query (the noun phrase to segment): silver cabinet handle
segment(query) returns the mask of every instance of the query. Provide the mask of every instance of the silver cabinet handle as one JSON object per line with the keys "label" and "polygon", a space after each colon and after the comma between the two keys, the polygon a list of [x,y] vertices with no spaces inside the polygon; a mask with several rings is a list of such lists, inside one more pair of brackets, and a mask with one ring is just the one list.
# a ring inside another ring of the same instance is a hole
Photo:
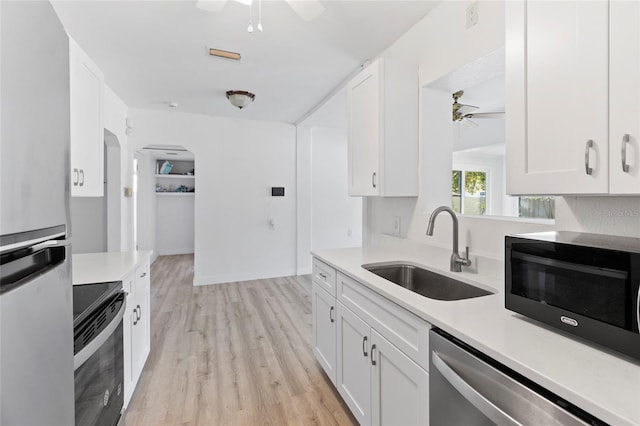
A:
{"label": "silver cabinet handle", "polygon": [[376,180],[377,174],[378,173],[374,172],[372,174],[372,184],[373,188],[376,188],[377,187]]}
{"label": "silver cabinet handle", "polygon": [[81,180],[79,183],[79,186],[83,187],[85,180],[84,170],[82,169],[81,168],[79,172],[82,179]]}
{"label": "silver cabinet handle", "polygon": [[141,278],[143,278],[148,274],[145,272],[141,274],[140,277]]}
{"label": "silver cabinet handle", "polygon": [[374,366],[377,364],[377,363],[374,358],[374,352],[376,348],[376,346],[374,343],[371,347],[371,365]]}
{"label": "silver cabinet handle", "polygon": [[135,318],[133,324],[134,326],[138,324],[139,318],[137,314],[137,309],[136,307],[133,311],[133,312],[135,316]]}
{"label": "silver cabinet handle", "polygon": [[73,179],[73,186],[78,186],[79,178],[79,172],[77,168],[74,168],[73,171],[74,178]]}
{"label": "silver cabinet handle", "polygon": [[368,339],[368,336],[364,336],[363,339],[362,347],[363,351],[363,356],[366,357],[368,356],[368,354],[366,350],[366,343]]}
{"label": "silver cabinet handle", "polygon": [[593,146],[593,140],[588,140],[585,147],[585,160],[584,158],[585,164],[585,171],[587,175],[592,175],[593,172],[593,168],[589,167],[590,150]]}
{"label": "silver cabinet handle", "polygon": [[625,134],[622,139],[621,154],[621,158],[622,170],[624,173],[628,173],[630,167],[626,160],[627,149],[627,144],[629,143],[630,139],[630,138],[629,134]]}
{"label": "silver cabinet handle", "polygon": [[512,426],[521,426],[521,424],[481,394],[454,371],[436,352],[432,352],[432,363],[449,383],[469,402],[497,425]]}
{"label": "silver cabinet handle", "polygon": [[329,313],[330,321],[332,324],[335,320],[333,316],[333,313],[335,309],[333,305],[332,307],[331,305]]}
{"label": "silver cabinet handle", "polygon": [[637,320],[638,330],[640,333],[640,285],[638,289],[637,300],[637,307],[636,305],[637,311]]}
{"label": "silver cabinet handle", "polygon": [[142,306],[138,305],[137,306],[138,313],[137,320],[140,321],[142,315],[141,311],[141,307]]}
{"label": "silver cabinet handle", "polygon": [[326,275],[322,273],[318,273],[318,274],[321,278],[326,279],[327,277]]}

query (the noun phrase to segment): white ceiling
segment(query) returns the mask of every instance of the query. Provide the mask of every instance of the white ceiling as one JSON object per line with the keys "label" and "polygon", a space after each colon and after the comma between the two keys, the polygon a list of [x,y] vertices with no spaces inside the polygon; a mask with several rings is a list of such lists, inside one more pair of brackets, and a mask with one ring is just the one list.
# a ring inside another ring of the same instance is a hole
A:
{"label": "white ceiling", "polygon": [[[53,1],[54,7],[68,32],[104,72],[106,82],[131,108],[166,109],[169,102],[178,102],[178,111],[192,113],[294,123],[304,116],[341,85],[364,61],[375,57],[430,11],[440,1],[418,0],[409,1],[391,0],[352,1],[340,0],[321,0],[326,11],[313,21],[305,22],[282,0],[264,0],[262,4],[262,21],[264,32],[247,33],[249,7],[229,0],[220,12],[208,12],[195,7],[195,0],[169,1]],[[225,97],[226,90],[246,90],[256,94],[255,103],[242,110],[232,107]],[[209,47],[242,53],[242,60],[238,62],[207,56]],[[254,4],[254,27],[257,20],[257,8]]]}

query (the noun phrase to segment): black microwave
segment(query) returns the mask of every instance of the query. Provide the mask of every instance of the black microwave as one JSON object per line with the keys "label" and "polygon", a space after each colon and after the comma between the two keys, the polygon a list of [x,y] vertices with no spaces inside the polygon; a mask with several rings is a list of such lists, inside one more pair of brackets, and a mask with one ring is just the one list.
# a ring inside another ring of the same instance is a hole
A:
{"label": "black microwave", "polygon": [[505,247],[505,308],[564,331],[636,358],[640,358],[640,238],[634,238],[570,232],[547,232],[506,236]]}

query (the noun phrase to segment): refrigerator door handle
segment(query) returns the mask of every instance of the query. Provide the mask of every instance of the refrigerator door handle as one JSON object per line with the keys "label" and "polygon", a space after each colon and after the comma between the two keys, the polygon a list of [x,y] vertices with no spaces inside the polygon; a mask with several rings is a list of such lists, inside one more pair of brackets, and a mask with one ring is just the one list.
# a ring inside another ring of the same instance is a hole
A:
{"label": "refrigerator door handle", "polygon": [[71,239],[64,239],[62,240],[50,240],[39,243],[32,246],[32,250],[35,251],[46,248],[55,247],[67,247],[71,245]]}
{"label": "refrigerator door handle", "polygon": [[74,356],[74,371],[80,367],[93,355],[99,350],[114,332],[122,320],[126,309],[126,299],[125,297],[120,309],[108,326],[103,329],[101,333],[97,336],[86,346],[76,354]]}
{"label": "refrigerator door handle", "polygon": [[512,417],[494,404],[474,388],[455,372],[436,352],[432,352],[432,362],[446,380],[468,401],[488,418],[498,425],[503,426],[523,426],[517,421]]}

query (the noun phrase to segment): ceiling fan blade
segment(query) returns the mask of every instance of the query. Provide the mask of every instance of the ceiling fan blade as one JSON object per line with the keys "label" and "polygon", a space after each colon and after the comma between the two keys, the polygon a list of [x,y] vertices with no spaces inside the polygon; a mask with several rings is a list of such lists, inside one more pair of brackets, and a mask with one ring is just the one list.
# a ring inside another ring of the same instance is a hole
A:
{"label": "ceiling fan blade", "polygon": [[198,0],[195,6],[200,9],[210,12],[219,12],[226,4],[227,0]]}
{"label": "ceiling fan blade", "polygon": [[312,20],[318,17],[325,11],[325,7],[321,4],[319,0],[286,0],[289,5],[303,20],[307,22]]}
{"label": "ceiling fan blade", "polygon": [[473,128],[478,127],[478,124],[473,121],[469,119],[465,116],[460,121],[465,127],[469,128]]}
{"label": "ceiling fan blade", "polygon": [[458,104],[459,105],[457,111],[460,115],[466,115],[480,108],[472,105]]}
{"label": "ceiling fan blade", "polygon": [[505,112],[488,112],[482,113],[473,113],[465,114],[464,117],[467,118],[504,118],[505,114]]}

